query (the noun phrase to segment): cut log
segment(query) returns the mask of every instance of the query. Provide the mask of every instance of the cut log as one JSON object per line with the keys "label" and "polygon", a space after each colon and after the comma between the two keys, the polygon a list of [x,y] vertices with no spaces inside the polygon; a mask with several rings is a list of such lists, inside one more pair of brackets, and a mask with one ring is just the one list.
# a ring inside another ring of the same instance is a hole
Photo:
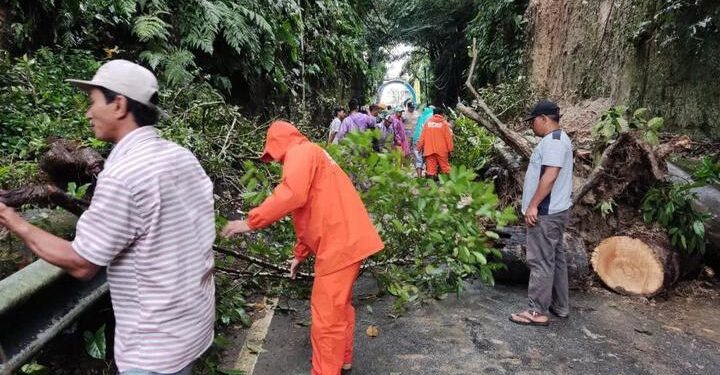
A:
{"label": "cut log", "polygon": [[[501,238],[498,249],[502,254],[502,261],[508,269],[495,272],[495,278],[497,281],[510,283],[528,283],[530,271],[527,264],[526,255],[526,228],[523,226],[512,226],[499,231]],[[582,239],[579,235],[571,232],[565,232],[563,244],[566,254],[568,266],[568,278],[571,289],[583,289],[587,286],[591,275],[586,248]]]}
{"label": "cut log", "polygon": [[661,232],[649,231],[643,234],[633,234],[633,236],[615,236],[604,239],[595,249],[592,254],[591,261],[594,271],[607,287],[621,294],[642,296],[649,297],[657,294],[675,283],[681,276],[681,263],[677,252],[671,247],[666,235]]}

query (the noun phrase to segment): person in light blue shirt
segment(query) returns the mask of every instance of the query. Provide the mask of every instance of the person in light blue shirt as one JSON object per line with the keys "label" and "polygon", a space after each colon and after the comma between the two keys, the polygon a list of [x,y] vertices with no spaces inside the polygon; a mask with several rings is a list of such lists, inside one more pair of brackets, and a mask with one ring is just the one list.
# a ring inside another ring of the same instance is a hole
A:
{"label": "person in light blue shirt", "polygon": [[424,157],[421,152],[417,149],[417,144],[421,135],[422,130],[425,123],[428,120],[432,117],[434,106],[426,106],[416,123],[412,138],[412,145],[411,147],[413,151],[415,162],[415,166],[418,178],[422,178],[425,165]]}
{"label": "person in light blue shirt", "polygon": [[563,234],[572,204],[573,150],[571,140],[559,126],[560,116],[559,108],[555,103],[548,101],[540,101],[535,107],[526,121],[531,122],[535,135],[542,138],[533,151],[524,180],[522,203],[522,211],[527,227],[527,250],[526,255],[530,273],[528,290],[529,308],[525,311],[509,316],[512,322],[525,325],[549,325],[548,312],[565,319],[569,313],[569,298],[566,254],[563,245]]}

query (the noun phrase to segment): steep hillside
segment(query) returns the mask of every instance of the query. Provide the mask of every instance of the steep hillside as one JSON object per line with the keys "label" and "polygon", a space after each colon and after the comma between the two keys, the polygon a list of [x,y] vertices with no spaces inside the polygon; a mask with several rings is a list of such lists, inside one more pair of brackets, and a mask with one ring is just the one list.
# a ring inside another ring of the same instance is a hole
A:
{"label": "steep hillside", "polygon": [[654,113],[665,117],[668,130],[677,131],[704,138],[720,139],[720,86],[717,81],[720,76],[720,2],[713,1],[603,0],[533,0],[527,9],[526,17],[529,21],[528,52],[528,69],[532,84],[538,91],[563,102],[577,103],[587,99],[603,99],[636,107],[643,106],[650,108]]}

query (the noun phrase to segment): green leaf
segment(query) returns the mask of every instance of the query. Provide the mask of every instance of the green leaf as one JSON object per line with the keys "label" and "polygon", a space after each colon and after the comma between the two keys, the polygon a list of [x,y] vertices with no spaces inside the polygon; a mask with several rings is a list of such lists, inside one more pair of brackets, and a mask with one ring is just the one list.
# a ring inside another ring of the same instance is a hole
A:
{"label": "green leaf", "polygon": [[45,375],[49,374],[49,370],[47,367],[37,363],[38,362],[31,362],[33,363],[26,364],[21,367],[21,371],[23,374],[30,375]]}
{"label": "green leaf", "polygon": [[492,231],[486,231],[485,234],[486,237],[491,238],[497,240],[500,238],[498,234]]}
{"label": "green leaf", "polygon": [[656,132],[661,129],[664,123],[664,119],[661,117],[654,117],[647,122],[648,127]]}
{"label": "green leaf", "polygon": [[702,221],[697,221],[697,220],[693,222],[693,230],[698,237],[703,238],[704,238],[705,230],[704,225]]}
{"label": "green leaf", "polygon": [[481,253],[477,251],[475,251],[474,254],[475,257],[478,264],[485,265],[487,264],[487,260],[485,256]]}
{"label": "green leaf", "polygon": [[252,319],[247,313],[244,308],[237,308],[236,311],[239,317],[242,324],[246,327],[250,327],[252,324]]}
{"label": "green leaf", "polygon": [[146,42],[155,39],[166,41],[170,34],[169,29],[170,25],[163,21],[159,16],[160,12],[155,14],[150,14],[141,16],[136,19],[133,28],[133,33],[138,36],[138,39],[142,42]]}
{"label": "green leaf", "polygon": [[85,347],[87,354],[94,358],[104,360],[106,357],[106,348],[105,329],[105,325],[103,325],[94,333],[89,331],[85,331],[83,335],[85,343]]}
{"label": "green leaf", "polygon": [[633,117],[638,118],[644,118],[648,110],[647,108],[637,108],[633,114]]}

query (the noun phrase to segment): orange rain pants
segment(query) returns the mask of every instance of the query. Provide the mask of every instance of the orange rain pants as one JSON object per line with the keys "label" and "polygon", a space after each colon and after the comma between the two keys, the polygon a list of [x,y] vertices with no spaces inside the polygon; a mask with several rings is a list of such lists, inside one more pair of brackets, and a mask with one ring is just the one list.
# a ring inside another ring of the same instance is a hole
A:
{"label": "orange rain pants", "polygon": [[317,276],[314,281],[311,298],[311,312],[312,316],[311,337],[313,350],[312,363],[312,375],[336,375],[340,373],[341,368],[344,363],[352,364],[354,330],[355,326],[355,311],[352,305],[352,292],[353,284],[358,275],[362,263],[358,262],[343,269],[324,276]]}
{"label": "orange rain pants", "polygon": [[440,172],[446,174],[450,174],[450,166],[448,156],[443,156],[436,154],[435,154],[425,156],[426,168],[426,172],[428,176],[433,176],[437,175],[437,170],[439,165]]}
{"label": "orange rain pants", "polygon": [[351,305],[352,286],[358,274],[361,262],[384,247],[359,195],[348,176],[323,149],[312,143],[291,124],[283,121],[276,121],[269,127],[264,153],[260,160],[280,162],[283,166],[282,181],[263,203],[249,212],[248,223],[251,229],[260,229],[268,226],[289,214],[292,215],[297,241],[294,251],[295,258],[301,261],[311,255],[315,255],[315,278],[311,299],[312,328],[311,335],[313,350],[313,375],[339,375],[343,363],[351,363],[354,323],[354,310]]}
{"label": "orange rain pants", "polygon": [[436,114],[431,117],[424,125],[417,145],[417,149],[422,152],[425,157],[426,165],[426,172],[428,176],[433,176],[437,175],[437,167],[440,166],[441,173],[450,173],[449,154],[454,150],[453,135],[449,124],[442,115]]}

